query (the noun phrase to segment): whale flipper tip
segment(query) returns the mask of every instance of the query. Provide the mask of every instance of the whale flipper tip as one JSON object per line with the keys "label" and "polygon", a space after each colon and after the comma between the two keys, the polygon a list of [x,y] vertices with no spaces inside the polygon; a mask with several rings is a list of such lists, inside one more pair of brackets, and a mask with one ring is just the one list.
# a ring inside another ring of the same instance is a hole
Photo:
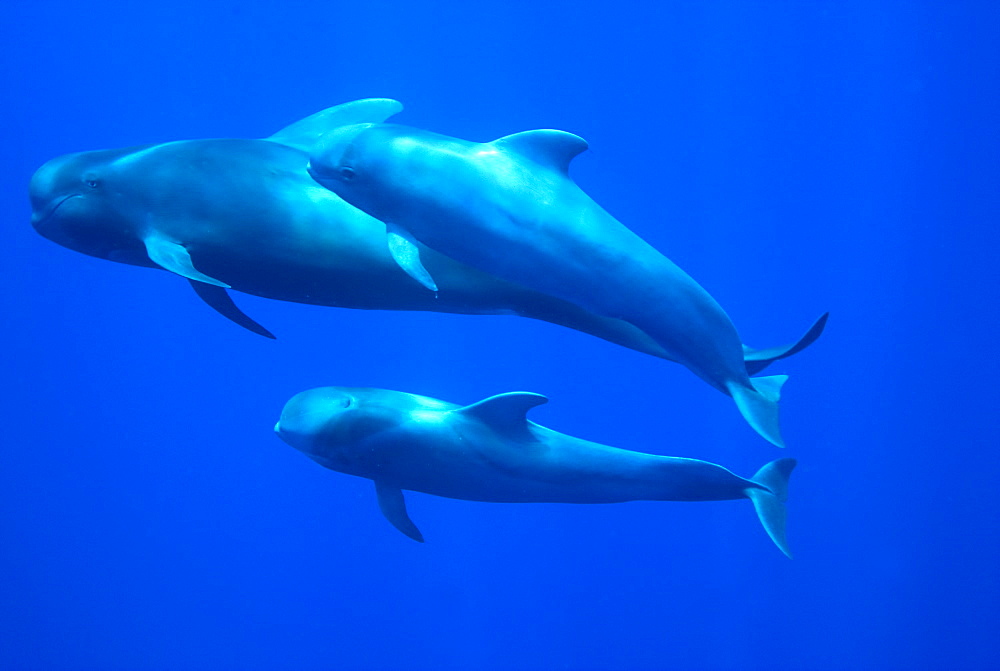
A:
{"label": "whale flipper tip", "polygon": [[411,539],[421,543],[425,542],[423,535],[409,517],[406,508],[405,501],[402,490],[397,487],[393,487],[380,482],[375,482],[376,492],[380,509],[388,521],[398,530]]}
{"label": "whale flipper tip", "polygon": [[275,335],[262,325],[247,315],[235,304],[225,288],[189,279],[189,282],[196,293],[204,302],[217,312],[231,321],[252,332],[270,339],[276,339]]}
{"label": "whale flipper tip", "polygon": [[142,238],[147,251],[148,258],[159,267],[188,279],[228,289],[230,285],[202,273],[195,268],[189,253],[184,246],[165,237],[154,231]]}
{"label": "whale flipper tip", "polygon": [[402,270],[419,282],[426,288],[437,293],[438,287],[430,274],[423,265],[420,258],[420,251],[415,239],[408,231],[394,224],[387,224],[387,239],[389,250],[393,258]]}

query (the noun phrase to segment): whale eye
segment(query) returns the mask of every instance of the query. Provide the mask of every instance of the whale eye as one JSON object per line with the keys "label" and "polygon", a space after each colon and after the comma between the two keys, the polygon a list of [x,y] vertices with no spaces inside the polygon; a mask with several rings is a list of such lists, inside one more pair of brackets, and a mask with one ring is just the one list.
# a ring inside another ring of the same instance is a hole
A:
{"label": "whale eye", "polygon": [[99,181],[96,175],[88,174],[84,176],[83,180],[86,185],[91,188],[97,188],[99,185]]}
{"label": "whale eye", "polygon": [[339,177],[344,181],[347,182],[352,181],[355,176],[355,169],[345,166],[338,168]]}

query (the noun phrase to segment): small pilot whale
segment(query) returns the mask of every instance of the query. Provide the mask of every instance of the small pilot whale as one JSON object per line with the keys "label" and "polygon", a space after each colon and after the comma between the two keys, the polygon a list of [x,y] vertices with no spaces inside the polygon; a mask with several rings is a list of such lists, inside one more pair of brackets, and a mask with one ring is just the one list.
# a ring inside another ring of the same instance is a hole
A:
{"label": "small pilot whale", "polygon": [[380,123],[364,123],[332,129],[312,148],[309,171],[319,183],[386,224],[387,244],[398,264],[431,292],[439,289],[434,273],[422,265],[423,244],[454,259],[504,279],[572,303],[594,313],[630,322],[661,346],[669,359],[682,363],[714,387],[732,397],[749,425],[773,444],[783,447],[778,414],[779,391],[787,376],[751,379],[745,366],[741,340],[731,320],[711,295],[674,263],[602,209],[568,175],[569,162],[588,146],[579,136],[556,130],[527,131],[480,144],[404,126]]}
{"label": "small pilot whale", "polygon": [[[273,338],[269,330],[238,309],[227,288],[267,298],[317,305],[376,310],[414,310],[472,314],[511,314],[533,318],[572,328],[663,359],[668,354],[643,332],[626,322],[596,315],[563,300],[515,285],[426,249],[419,250],[425,264],[438,278],[439,293],[430,294],[401,271],[385,246],[384,225],[315,183],[307,172],[307,152],[331,126],[383,120],[399,107],[393,100],[369,99],[332,107],[290,125],[267,139],[209,139],[69,154],[44,164],[31,179],[32,224],[41,235],[63,246],[91,256],[139,266],[164,269],[188,280],[197,295],[221,314],[255,333]],[[753,372],[801,350],[821,335],[827,315],[822,316],[798,342],[782,347],[746,350],[746,367]]]}
{"label": "small pilot whale", "polygon": [[741,478],[723,467],[701,460],[653,455],[611,447],[568,436],[529,421],[525,413],[548,400],[540,394],[518,392],[497,395],[465,407],[423,396],[381,389],[323,387],[301,392],[287,402],[274,429],[280,438],[330,470],[374,480],[380,511],[400,532],[422,543],[424,538],[406,512],[403,490],[418,491],[449,498],[489,502],[609,503],[640,500],[675,501],[751,500],[766,532],[782,552],[791,557],[786,540],[786,499],[788,478],[796,463],[794,459],[779,459],[766,464],[750,479]]}

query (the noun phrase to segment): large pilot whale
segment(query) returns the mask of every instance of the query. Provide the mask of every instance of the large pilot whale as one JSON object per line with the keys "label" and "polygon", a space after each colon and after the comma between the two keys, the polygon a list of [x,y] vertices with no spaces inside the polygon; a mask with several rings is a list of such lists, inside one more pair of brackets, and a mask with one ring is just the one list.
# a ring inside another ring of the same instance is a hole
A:
{"label": "large pilot whale", "polygon": [[611,447],[568,436],[529,421],[525,413],[548,400],[542,395],[523,392],[500,394],[464,407],[424,396],[381,389],[323,387],[301,392],[287,402],[274,429],[280,438],[326,468],[374,481],[379,508],[391,524],[410,538],[423,542],[423,536],[406,512],[403,489],[457,499],[490,502],[610,503],[639,500],[680,501],[750,500],[766,532],[782,552],[791,557],[786,538],[786,501],[788,478],[796,462],[792,459],[779,459],[766,464],[750,479],[741,478],[721,466],[695,459],[660,456]]}
{"label": "large pilot whale", "polygon": [[[165,269],[188,280],[198,295],[221,314],[255,332],[272,338],[271,333],[237,308],[226,288],[262,297],[318,305],[380,310],[417,310],[472,314],[514,314],[560,324],[663,359],[669,355],[647,335],[629,323],[594,314],[572,304],[502,280],[427,249],[420,250],[425,265],[438,277],[439,292],[432,295],[401,271],[384,245],[384,225],[315,183],[307,172],[307,152],[331,126],[383,120],[396,111],[398,102],[370,98],[330,108],[294,123],[266,139],[206,139],[78,153],[55,158],[38,169],[31,180],[32,224],[41,235],[61,245],[95,257],[140,266]],[[745,348],[746,367],[753,372],[804,349],[820,335],[827,318],[824,314],[796,344],[764,349]]]}
{"label": "large pilot whale", "polygon": [[471,142],[410,127],[381,123],[364,123],[331,129],[311,151],[309,171],[315,179],[347,201],[386,223],[387,244],[398,264],[432,293],[440,289],[433,271],[422,264],[423,245],[496,276],[563,299],[596,314],[627,321],[651,337],[673,361],[680,362],[717,389],[731,396],[750,425],[774,445],[783,446],[778,417],[779,391],[787,376],[750,379],[746,368],[741,341],[731,320],[711,295],[669,259],[611,216],[587,195],[568,175],[570,161],[588,145],[577,135],[555,130],[526,131],[485,143]]}

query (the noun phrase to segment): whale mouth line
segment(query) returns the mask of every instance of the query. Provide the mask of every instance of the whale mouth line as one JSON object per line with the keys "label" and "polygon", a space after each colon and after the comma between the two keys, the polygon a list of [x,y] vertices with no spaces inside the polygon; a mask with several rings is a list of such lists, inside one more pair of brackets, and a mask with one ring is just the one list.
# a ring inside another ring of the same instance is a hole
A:
{"label": "whale mouth line", "polygon": [[43,223],[52,217],[59,208],[67,201],[73,198],[80,197],[80,194],[70,194],[60,199],[48,209],[48,211],[38,218],[33,218],[34,225],[37,226]]}
{"label": "whale mouth line", "polygon": [[[330,408],[321,407],[307,410],[291,414],[286,417],[283,413],[280,417],[278,423],[279,425],[284,420],[298,420],[310,418],[316,415],[330,414]],[[347,406],[342,406],[338,409],[347,409]]]}

